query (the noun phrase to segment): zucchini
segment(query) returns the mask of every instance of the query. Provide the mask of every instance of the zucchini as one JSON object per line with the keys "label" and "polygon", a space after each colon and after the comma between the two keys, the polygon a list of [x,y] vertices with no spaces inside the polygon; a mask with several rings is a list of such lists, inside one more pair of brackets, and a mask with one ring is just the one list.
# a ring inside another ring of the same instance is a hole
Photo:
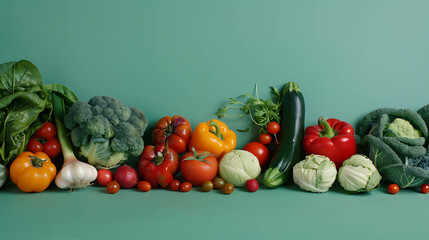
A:
{"label": "zucchini", "polygon": [[283,87],[282,110],[282,115],[280,132],[279,137],[281,143],[276,152],[270,164],[270,166],[265,172],[263,178],[263,184],[269,188],[275,188],[283,184],[287,181],[292,169],[295,164],[301,160],[303,156],[302,141],[304,134],[305,105],[303,96],[298,86],[295,82],[289,82]]}
{"label": "zucchini", "polygon": [[0,188],[4,185],[8,178],[8,170],[4,165],[0,164]]}

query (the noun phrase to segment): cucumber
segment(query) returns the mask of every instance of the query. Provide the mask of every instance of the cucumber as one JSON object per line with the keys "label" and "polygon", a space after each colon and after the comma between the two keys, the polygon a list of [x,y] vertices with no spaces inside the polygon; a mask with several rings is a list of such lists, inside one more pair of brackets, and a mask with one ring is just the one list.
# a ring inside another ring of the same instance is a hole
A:
{"label": "cucumber", "polygon": [[282,111],[281,127],[279,136],[280,144],[270,164],[270,167],[265,172],[263,178],[263,185],[269,188],[275,188],[285,183],[288,179],[292,170],[293,166],[303,158],[302,140],[304,136],[304,130],[305,108],[304,98],[298,86],[295,82],[289,82],[283,88]]}

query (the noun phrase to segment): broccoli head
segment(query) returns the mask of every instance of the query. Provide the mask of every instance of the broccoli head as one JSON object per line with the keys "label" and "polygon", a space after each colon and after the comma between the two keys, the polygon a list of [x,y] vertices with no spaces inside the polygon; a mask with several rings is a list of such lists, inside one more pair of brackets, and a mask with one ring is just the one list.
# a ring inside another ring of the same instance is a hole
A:
{"label": "broccoli head", "polygon": [[98,167],[114,167],[125,161],[130,156],[139,156],[144,148],[143,135],[148,125],[148,121],[141,110],[135,107],[128,107],[116,98],[108,96],[95,96],[87,102],[81,101],[75,103],[71,106],[69,111],[65,116],[65,125],[71,132],[71,138],[73,145],[80,148],[80,154],[86,158],[89,163]]}

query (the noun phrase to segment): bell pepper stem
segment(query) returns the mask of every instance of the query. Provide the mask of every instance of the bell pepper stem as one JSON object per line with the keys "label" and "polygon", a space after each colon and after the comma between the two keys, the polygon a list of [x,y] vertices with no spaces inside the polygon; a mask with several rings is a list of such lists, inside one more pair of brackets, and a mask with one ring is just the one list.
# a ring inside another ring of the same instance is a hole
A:
{"label": "bell pepper stem", "polygon": [[31,165],[36,168],[39,168],[43,166],[43,163],[47,161],[46,159],[42,159],[35,156],[30,156]]}
{"label": "bell pepper stem", "polygon": [[326,137],[331,138],[335,136],[336,134],[335,130],[333,129],[332,128],[324,117],[320,117],[318,120],[318,124],[319,126],[323,126],[324,129],[323,130],[320,134],[320,137]]}
{"label": "bell pepper stem", "polygon": [[219,126],[216,122],[212,121],[210,121],[210,126],[214,126],[215,127],[215,131],[213,132],[211,132],[217,136],[215,137],[217,137],[221,140],[223,141],[224,140],[223,133],[222,135],[221,130]]}

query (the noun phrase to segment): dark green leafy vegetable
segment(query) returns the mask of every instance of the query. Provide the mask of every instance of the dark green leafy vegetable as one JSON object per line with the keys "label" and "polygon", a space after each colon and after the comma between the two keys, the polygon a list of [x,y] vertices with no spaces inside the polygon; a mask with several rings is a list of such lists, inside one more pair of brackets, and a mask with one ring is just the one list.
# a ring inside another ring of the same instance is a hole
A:
{"label": "dark green leafy vegetable", "polygon": [[[280,116],[281,102],[282,96],[276,87],[271,87],[271,96],[274,100],[264,100],[259,98],[258,94],[257,85],[255,87],[255,96],[248,94],[244,94],[238,97],[239,99],[243,99],[243,102],[233,98],[229,99],[228,105],[221,108],[216,112],[217,118],[228,117],[243,117],[248,115],[253,122],[245,129],[237,129],[237,131],[244,132],[248,132],[252,126],[256,125],[261,127],[260,133],[267,132],[266,128],[269,123],[273,121],[280,123]],[[231,115],[226,113],[231,109],[239,110],[245,114],[235,115]]]}
{"label": "dark green leafy vegetable", "polygon": [[11,62],[0,64],[0,121],[1,125],[0,130],[0,163],[6,164],[24,150],[30,136],[48,120],[52,112],[52,108],[49,102],[46,92],[44,92],[42,78],[37,68],[31,62],[24,60],[17,62]]}

